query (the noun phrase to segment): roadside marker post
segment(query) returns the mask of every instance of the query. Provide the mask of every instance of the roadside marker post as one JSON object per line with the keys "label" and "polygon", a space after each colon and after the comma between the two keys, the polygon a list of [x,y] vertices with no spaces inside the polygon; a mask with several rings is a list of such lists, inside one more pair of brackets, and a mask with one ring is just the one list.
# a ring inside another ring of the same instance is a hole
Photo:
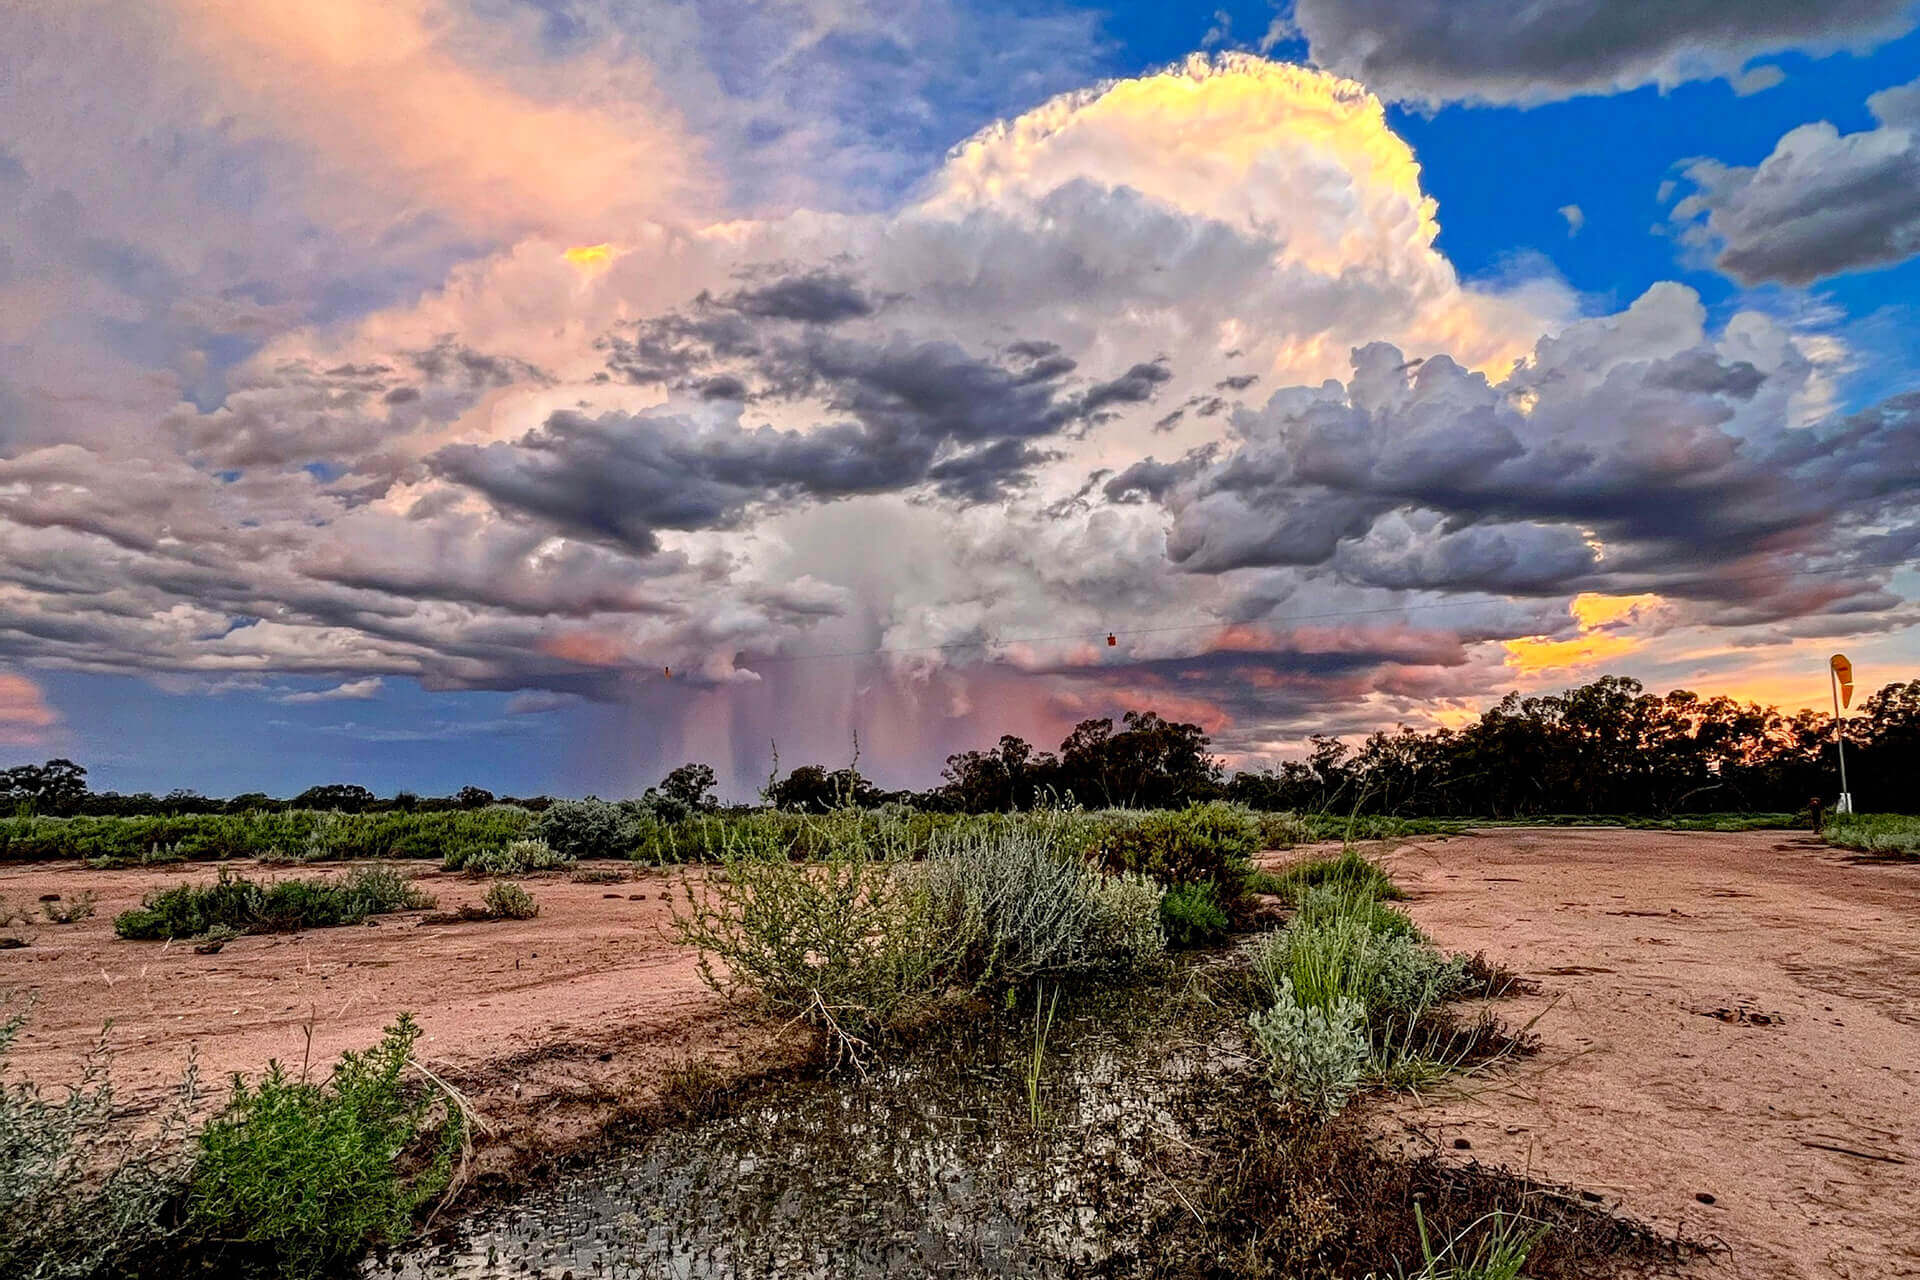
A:
{"label": "roadside marker post", "polygon": [[1830,682],[1833,694],[1836,743],[1839,765],[1841,788],[1834,810],[1834,814],[1851,814],[1853,810],[1846,775],[1844,751],[1843,709],[1849,706],[1853,687],[1851,662],[1843,655],[1836,653],[1830,659]]}

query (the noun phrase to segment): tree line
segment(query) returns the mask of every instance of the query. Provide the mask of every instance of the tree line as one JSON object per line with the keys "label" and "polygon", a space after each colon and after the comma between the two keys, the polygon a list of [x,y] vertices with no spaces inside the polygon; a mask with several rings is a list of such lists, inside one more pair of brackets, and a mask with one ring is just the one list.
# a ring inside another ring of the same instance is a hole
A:
{"label": "tree line", "polygon": [[[1050,753],[1010,733],[989,748],[950,755],[939,785],[924,791],[883,791],[853,765],[838,769],[808,764],[768,778],[760,800],[780,809],[821,812],[841,806],[898,803],[947,812],[994,812],[1070,803],[1101,807],[1162,808],[1225,797],[1264,810],[1329,811],[1409,816],[1650,815],[1727,811],[1797,812],[1815,801],[1830,806],[1839,788],[1833,716],[1813,709],[1794,712],[1681,690],[1654,695],[1630,677],[1608,676],[1554,695],[1507,695],[1464,728],[1377,731],[1356,747],[1333,737],[1313,736],[1305,757],[1270,768],[1229,774],[1202,727],[1142,711],[1083,721]],[[219,801],[181,790],[162,796],[92,792],[81,766],[64,759],[0,771],[0,812],[121,815],[235,811],[282,806],[354,812],[478,808],[501,802],[542,811],[552,798],[501,796],[472,785],[444,798],[400,794],[384,799],[356,784],[326,784],[281,801],[258,792]],[[1920,680],[1884,685],[1844,718],[1849,778],[1857,809],[1912,808],[1920,775]],[[713,769],[691,762],[674,770],[640,798],[663,816],[716,808]]]}

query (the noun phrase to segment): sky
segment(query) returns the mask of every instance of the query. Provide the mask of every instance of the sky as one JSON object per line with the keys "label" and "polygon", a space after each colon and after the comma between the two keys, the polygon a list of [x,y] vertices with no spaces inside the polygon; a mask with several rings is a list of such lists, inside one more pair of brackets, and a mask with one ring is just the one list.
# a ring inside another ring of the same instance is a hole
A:
{"label": "sky", "polygon": [[1604,674],[1795,707],[1825,703],[1827,654],[1844,649],[1863,687],[1920,677],[1920,8],[1911,0],[1703,0],[1650,8],[1616,0],[1297,0],[1212,6],[932,0],[20,0],[0,10],[0,763],[71,756],[100,788],[284,793],[335,780],[394,790],[633,795],[683,760],[707,761],[740,798],[778,766],[851,761],[886,786],[930,786],[947,756],[1014,732],[1050,748],[1080,720],[1140,707],[1201,724],[1233,767],[1275,764],[1316,735],[1462,723],[1509,690],[1550,691]]}

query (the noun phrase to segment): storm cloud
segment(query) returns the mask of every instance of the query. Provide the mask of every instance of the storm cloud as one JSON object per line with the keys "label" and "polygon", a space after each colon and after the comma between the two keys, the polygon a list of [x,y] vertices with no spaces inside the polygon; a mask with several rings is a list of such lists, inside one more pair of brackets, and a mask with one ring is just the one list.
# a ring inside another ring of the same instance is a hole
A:
{"label": "storm cloud", "polygon": [[1668,87],[1690,79],[1734,74],[1755,57],[1791,49],[1819,52],[1868,48],[1912,29],[1914,21],[1910,0],[1673,0],[1652,4],[1623,4],[1608,0],[1541,0],[1521,6],[1501,0],[1295,0],[1291,26],[1307,39],[1310,56],[1320,65],[1357,79],[1384,96],[1437,104],[1449,101],[1532,104],[1583,94],[1618,92],[1650,84]]}

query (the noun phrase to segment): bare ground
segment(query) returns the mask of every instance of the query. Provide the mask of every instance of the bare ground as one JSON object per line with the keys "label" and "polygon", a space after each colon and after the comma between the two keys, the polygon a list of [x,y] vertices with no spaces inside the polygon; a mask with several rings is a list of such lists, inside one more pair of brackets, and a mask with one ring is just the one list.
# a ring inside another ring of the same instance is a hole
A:
{"label": "bare ground", "polygon": [[1398,1113],[1444,1151],[1515,1169],[1601,1193],[1636,1217],[1725,1242],[1728,1250],[1696,1270],[1731,1277],[1841,1277],[1850,1280],[1920,1275],[1920,863],[1862,863],[1799,832],[1707,834],[1581,829],[1489,832],[1402,844],[1385,859],[1412,896],[1409,911],[1448,950],[1484,951],[1540,983],[1540,994],[1500,1004],[1503,1018],[1537,1021],[1544,1049],[1513,1072],[1477,1083],[1467,1097],[1402,1104]]}
{"label": "bare ground", "polygon": [[[675,1069],[698,1061],[723,1076],[754,1075],[798,1063],[805,1045],[735,1011],[700,981],[693,954],[669,940],[670,902],[684,873],[640,871],[623,884],[575,884],[562,873],[520,877],[542,909],[535,920],[426,925],[420,913],[380,916],[363,925],[236,939],[214,955],[197,955],[191,943],[126,942],[114,936],[111,919],[153,888],[214,879],[207,864],[98,872],[67,863],[0,868],[0,898],[33,907],[42,894],[92,891],[99,899],[94,917],[74,925],[15,928],[31,945],[0,952],[0,991],[31,991],[37,1001],[16,1050],[15,1066],[44,1084],[71,1081],[105,1022],[117,1092],[136,1105],[158,1102],[178,1083],[191,1051],[206,1083],[220,1088],[231,1071],[257,1072],[270,1059],[323,1071],[343,1050],[368,1046],[399,1011],[410,1011],[426,1033],[416,1053],[433,1071],[469,1094],[497,1133],[481,1146],[481,1172],[512,1175],[594,1139],[616,1113],[644,1110]],[[423,868],[414,877],[447,908],[480,901],[486,882]],[[240,862],[234,872],[267,879],[294,872]]]}
{"label": "bare ground", "polygon": [[[1503,1018],[1537,1021],[1543,1052],[1452,1097],[1396,1104],[1419,1143],[1603,1194],[1637,1217],[1724,1241],[1729,1249],[1698,1269],[1734,1278],[1920,1276],[1920,865],[1862,864],[1795,833],[1686,834],[1589,829],[1486,832],[1403,844],[1386,855],[1417,919],[1448,949],[1485,952],[1540,982],[1541,993],[1500,1004]],[[15,904],[89,889],[101,898],[96,916],[77,925],[16,927],[33,945],[0,953],[0,987],[39,996],[15,1064],[46,1084],[70,1078],[105,1020],[123,1095],[153,1101],[177,1078],[192,1050],[209,1080],[279,1059],[318,1064],[373,1041],[398,1010],[411,1010],[425,1029],[424,1060],[475,1098],[499,1135],[482,1149],[482,1169],[509,1174],[594,1139],[612,1115],[647,1106],[676,1066],[703,1061],[724,1077],[780,1070],[801,1060],[802,1041],[736,1013],[701,983],[691,956],[668,939],[668,893],[682,873],[639,872],[629,883],[591,886],[548,875],[523,879],[543,907],[536,921],[425,926],[415,913],[361,926],[237,940],[210,957],[185,944],[133,943],[114,938],[110,919],[154,887],[214,876],[211,866],[110,871],[46,864],[0,869],[0,894]],[[485,883],[428,870],[419,879],[446,907],[478,901]]]}

